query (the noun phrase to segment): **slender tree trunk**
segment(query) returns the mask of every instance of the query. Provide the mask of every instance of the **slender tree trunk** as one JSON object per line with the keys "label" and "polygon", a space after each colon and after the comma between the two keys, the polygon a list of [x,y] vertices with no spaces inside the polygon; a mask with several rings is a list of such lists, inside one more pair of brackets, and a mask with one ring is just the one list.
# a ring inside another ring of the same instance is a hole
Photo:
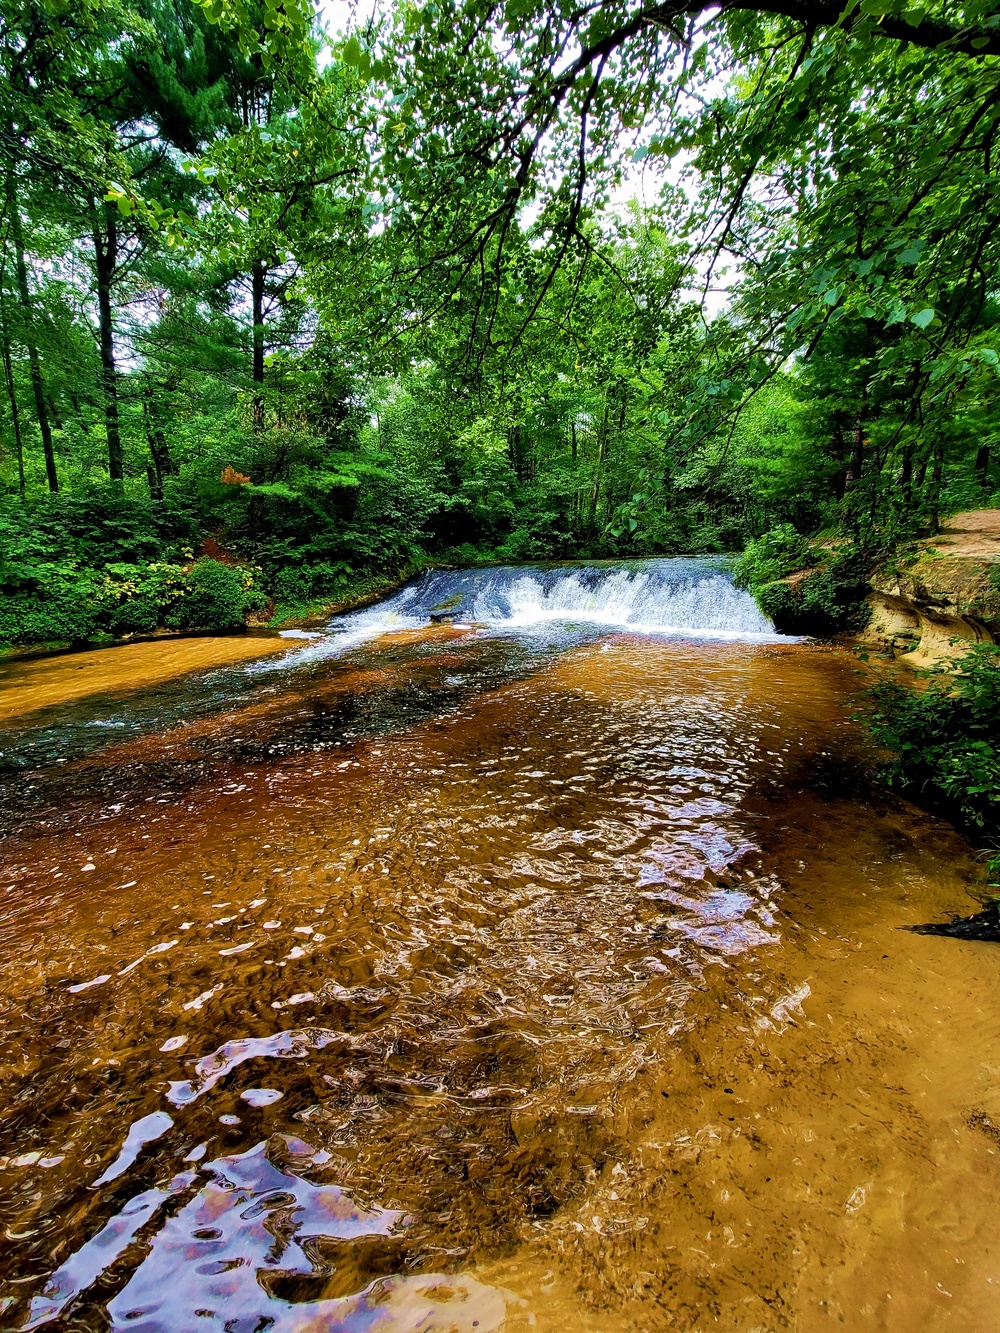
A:
{"label": "slender tree trunk", "polygon": [[109,475],[114,482],[124,480],[123,454],[120,431],[117,373],[115,362],[111,294],[117,263],[117,234],[113,205],[104,205],[105,230],[102,236],[99,213],[95,213],[93,236],[99,317],[99,337],[105,412]]}
{"label": "slender tree trunk", "polygon": [[990,445],[986,444],[978,449],[975,462],[975,470],[980,486],[986,488],[988,484],[988,476],[991,460],[991,450]]}
{"label": "slender tree trunk", "polygon": [[863,472],[865,447],[863,417],[857,416],[852,433],[852,445],[851,460],[845,484],[845,490],[848,489],[860,479]]}
{"label": "slender tree trunk", "polygon": [[931,479],[931,524],[932,534],[936,534],[940,529],[940,501],[943,478],[943,442],[940,437],[935,443],[933,459],[933,469]]}
{"label": "slender tree trunk", "polygon": [[18,479],[19,495],[23,501],[26,492],[23,445],[20,423],[20,417],[13,375],[9,340],[4,319],[0,333],[2,340],[2,353],[5,381],[9,400],[18,471]]}
{"label": "slender tree trunk", "polygon": [[907,511],[911,508],[912,500],[913,458],[912,445],[907,444],[902,451],[900,483],[900,488],[904,506]]}
{"label": "slender tree trunk", "polygon": [[528,478],[526,468],[521,429],[519,423],[509,428],[507,446],[509,459],[515,475],[516,481],[522,485]]}
{"label": "slender tree trunk", "polygon": [[252,379],[255,386],[252,413],[254,433],[260,433],[264,423],[264,399],[260,386],[264,385],[265,369],[265,344],[264,303],[266,268],[262,262],[258,262],[253,265],[252,276],[252,309],[253,331],[252,360]]}
{"label": "slender tree trunk", "polygon": [[575,534],[579,526],[580,504],[580,493],[577,475],[578,449],[578,441],[576,423],[575,418],[571,422],[571,457],[573,465],[573,475],[574,479],[572,497],[572,527]]}
{"label": "slender tree trunk", "polygon": [[839,501],[844,498],[850,466],[847,456],[847,451],[844,435],[844,414],[838,410],[833,415],[831,449],[832,453],[838,464],[838,470],[834,479],[834,489],[835,499]]}
{"label": "slender tree trunk", "polygon": [[148,445],[152,462],[147,471],[152,499],[159,501],[163,499],[163,477],[174,472],[168,445],[152,398],[151,392],[148,388],[143,400],[143,415]]}
{"label": "slender tree trunk", "polygon": [[22,226],[16,194],[16,185],[13,165],[9,165],[7,173],[6,189],[7,208],[15,250],[16,273],[19,297],[23,312],[24,337],[29,357],[30,377],[42,444],[49,490],[54,494],[59,488],[50,422],[40,361],[34,334],[33,306],[27,277]]}
{"label": "slender tree trunk", "polygon": [[598,437],[598,451],[595,472],[591,489],[588,523],[589,530],[592,534],[596,527],[596,519],[598,503],[607,451],[607,443],[610,407],[609,399],[606,394],[601,426]]}

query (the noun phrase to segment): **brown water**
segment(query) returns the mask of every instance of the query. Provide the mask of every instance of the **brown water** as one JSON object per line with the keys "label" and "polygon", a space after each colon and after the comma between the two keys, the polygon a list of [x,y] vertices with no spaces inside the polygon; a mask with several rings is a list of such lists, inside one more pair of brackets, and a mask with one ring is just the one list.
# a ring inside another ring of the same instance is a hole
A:
{"label": "brown water", "polygon": [[0,895],[0,1068],[3,1328],[450,1333],[528,1330],[972,1330],[1000,1329],[1000,949],[900,931],[968,907],[979,868],[951,828],[866,784],[864,742],[849,719],[854,665],[835,650],[803,644],[700,643],[621,635],[546,647],[447,628],[390,637],[309,669],[241,676],[221,640],[216,674],[157,673],[145,645],[96,654],[86,698],[32,663],[24,711],[0,735],[6,769]]}

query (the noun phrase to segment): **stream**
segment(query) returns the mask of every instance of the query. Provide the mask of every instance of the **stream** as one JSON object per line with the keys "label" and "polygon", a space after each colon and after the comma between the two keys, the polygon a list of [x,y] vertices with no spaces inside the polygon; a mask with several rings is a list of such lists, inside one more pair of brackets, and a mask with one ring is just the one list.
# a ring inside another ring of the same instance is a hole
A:
{"label": "stream", "polygon": [[857,723],[858,664],[842,649],[778,636],[719,558],[428,572],[385,602],[291,637],[173,638],[0,666],[0,1328],[168,1333],[451,1333],[872,1330],[1000,1329],[1000,949],[905,930],[969,910],[982,869],[952,827],[872,784],[870,747]]}

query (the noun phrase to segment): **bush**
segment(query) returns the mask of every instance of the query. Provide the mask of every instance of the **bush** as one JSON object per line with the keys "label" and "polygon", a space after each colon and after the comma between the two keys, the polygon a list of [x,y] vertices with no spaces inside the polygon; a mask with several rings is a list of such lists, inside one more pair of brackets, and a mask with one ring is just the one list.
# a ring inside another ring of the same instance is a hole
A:
{"label": "bush", "polygon": [[471,543],[465,543],[443,552],[443,558],[447,563],[462,566],[472,566],[483,560],[483,554]]}
{"label": "bush", "polygon": [[114,563],[104,566],[104,583],[100,593],[100,599],[105,613],[103,621],[114,635],[149,633],[158,627],[171,607],[175,605],[184,592],[185,574],[181,566],[158,562],[149,564]]}
{"label": "bush", "polygon": [[276,601],[296,605],[309,601],[313,595],[313,579],[312,570],[307,567],[286,567],[278,570],[270,579],[270,587]]}
{"label": "bush", "polygon": [[797,607],[797,600],[791,585],[781,581],[777,581],[754,588],[754,595],[761,611],[780,628],[795,618]]}
{"label": "bush", "polygon": [[12,596],[0,596],[0,641],[13,645],[64,642],[78,642],[89,638],[97,627],[97,616],[94,608],[82,603],[53,598],[43,602],[36,596],[20,594]]}
{"label": "bush", "polygon": [[870,616],[870,608],[865,600],[870,588],[867,558],[860,552],[837,553],[819,569],[805,578],[800,585],[801,613],[804,621],[814,626],[802,632],[825,635],[846,631],[856,632],[863,628]]}
{"label": "bush", "polygon": [[325,561],[312,564],[280,567],[270,575],[269,585],[275,601],[293,606],[306,604],[315,599],[338,594],[348,585],[353,572],[352,567],[345,561],[330,562]]}
{"label": "bush", "polygon": [[140,597],[124,602],[113,610],[109,619],[109,627],[113,635],[120,637],[127,634],[152,633],[160,624],[160,607],[154,600]]}
{"label": "bush", "polygon": [[202,559],[186,573],[184,594],[166,617],[166,623],[173,628],[227,632],[244,628],[248,617],[252,612],[263,611],[267,605],[267,597],[255,586],[254,573],[245,567],[229,565],[210,559]]}
{"label": "bush", "polygon": [[[871,612],[865,600],[869,589],[868,556],[856,548],[831,552],[825,548],[811,549],[807,541],[786,524],[749,543],[734,568],[734,582],[751,592],[761,609],[773,621],[779,632],[825,637],[844,631],[860,631]],[[810,563],[817,566],[796,581],[788,581],[787,576],[804,570]]]}
{"label": "bush", "polygon": [[100,576],[93,571],[79,568],[74,561],[33,563],[27,560],[0,564],[0,641],[11,644],[26,644],[48,642],[78,642],[86,639],[98,628],[100,617]]}
{"label": "bush", "polygon": [[925,673],[931,679],[922,694],[891,681],[878,682],[868,693],[875,706],[868,723],[875,738],[895,755],[882,774],[890,785],[910,790],[943,808],[967,829],[976,833],[991,852],[991,880],[1000,888],[1000,645],[978,644],[964,655],[954,675],[946,675],[943,670]]}
{"label": "bush", "polygon": [[789,524],[785,524],[749,542],[733,569],[733,577],[737,587],[751,590],[770,584],[804,567],[809,561],[809,543]]}

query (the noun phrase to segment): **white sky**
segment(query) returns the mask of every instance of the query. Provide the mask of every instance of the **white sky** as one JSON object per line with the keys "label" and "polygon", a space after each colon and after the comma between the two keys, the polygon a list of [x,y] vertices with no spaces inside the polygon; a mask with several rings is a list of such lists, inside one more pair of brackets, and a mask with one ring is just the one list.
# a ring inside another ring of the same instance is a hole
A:
{"label": "white sky", "polygon": [[[636,199],[643,207],[656,202],[665,179],[673,184],[679,181],[681,163],[670,164],[666,171],[637,164],[627,171],[625,180],[612,195],[611,208],[619,208]],[[364,24],[373,17],[384,12],[391,0],[316,0],[316,8],[322,24],[332,37],[348,31],[359,23]],[[707,293],[704,304],[706,318],[713,318],[727,303],[729,278],[716,274],[714,288]]]}

